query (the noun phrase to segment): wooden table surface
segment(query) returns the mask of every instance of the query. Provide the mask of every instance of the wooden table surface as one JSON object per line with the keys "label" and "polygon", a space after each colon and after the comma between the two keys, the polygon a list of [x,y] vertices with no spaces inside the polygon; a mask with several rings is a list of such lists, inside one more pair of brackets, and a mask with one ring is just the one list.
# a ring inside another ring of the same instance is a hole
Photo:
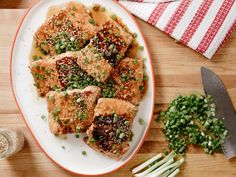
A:
{"label": "wooden table surface", "polygon": [[[224,82],[233,101],[234,106],[236,107],[236,32],[233,33],[232,37],[216,55],[211,61],[196,53],[190,49],[178,43],[158,30],[138,19],[138,23],[142,29],[150,50],[154,66],[156,86],[155,116],[161,109],[165,108],[174,97],[179,94],[187,94],[193,92],[198,92],[203,93],[200,74],[200,67],[205,66],[215,71],[221,78]],[[0,161],[0,177],[63,177],[76,176],[62,169],[49,160],[40,149],[32,137],[22,120],[13,98],[11,91],[9,82],[10,78],[9,72],[10,52],[14,34],[20,21],[27,9],[34,0],[0,0],[0,98],[0,126],[14,127],[18,127],[23,131],[26,138],[26,142],[24,148],[18,154],[13,157]],[[179,176],[200,177],[231,177],[236,176],[236,159],[230,160],[226,160],[223,154],[207,155],[199,148],[191,147],[186,156],[186,162],[181,169]],[[131,176],[130,170],[131,168],[166,148],[167,144],[161,132],[161,125],[153,121],[151,127],[143,145],[133,159],[120,169],[105,176],[114,177],[127,177]]]}

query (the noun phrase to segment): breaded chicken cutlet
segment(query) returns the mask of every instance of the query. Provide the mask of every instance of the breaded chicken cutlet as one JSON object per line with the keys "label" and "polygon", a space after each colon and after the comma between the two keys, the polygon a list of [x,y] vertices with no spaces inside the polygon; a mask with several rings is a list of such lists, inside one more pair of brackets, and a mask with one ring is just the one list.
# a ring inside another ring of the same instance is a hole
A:
{"label": "breaded chicken cutlet", "polygon": [[37,88],[39,95],[43,96],[47,94],[49,91],[71,89],[78,88],[80,89],[90,85],[96,85],[97,82],[93,79],[93,77],[89,75],[84,71],[83,71],[77,63],[77,52],[67,52],[53,57],[50,59],[40,60],[32,62],[31,67],[30,65],[31,72],[34,78],[35,84]]}
{"label": "breaded chicken cutlet", "polygon": [[60,92],[52,91],[47,94],[47,98],[49,117],[48,121],[49,123],[49,127],[52,133],[57,134],[64,134],[80,132],[84,132],[92,123],[94,119],[94,108],[96,104],[97,100],[100,96],[101,88],[94,86],[89,86],[82,90],[76,89],[68,91]]}
{"label": "breaded chicken cutlet", "polygon": [[102,25],[102,26],[92,39],[90,41],[89,46],[92,47],[100,54],[106,59],[107,59],[109,63],[113,66],[115,66],[118,60],[120,60],[124,55],[133,40],[133,36],[122,26],[117,22],[111,19],[109,19],[106,23]]}
{"label": "breaded chicken cutlet", "polygon": [[94,77],[97,81],[106,82],[109,77],[112,71],[114,66],[116,65],[117,61],[121,59],[127,50],[131,43],[133,39],[132,35],[122,26],[114,20],[111,19],[104,24],[90,41],[89,45],[87,46],[79,52],[78,59],[77,61],[78,65],[90,75]]}
{"label": "breaded chicken cutlet", "polygon": [[77,58],[78,56],[77,63],[80,67],[82,69],[85,71],[95,79],[100,82],[105,82],[110,76],[113,70],[113,68],[105,58],[101,54],[97,52],[92,48],[88,46],[86,46],[86,47],[78,52],[77,53]]}
{"label": "breaded chicken cutlet", "polygon": [[124,154],[128,151],[130,138],[131,138],[131,127],[135,116],[136,110],[135,106],[128,102],[123,100],[107,98],[100,98],[95,108],[94,113],[94,119],[93,123],[87,131],[88,136],[85,140],[86,143],[95,150],[104,154],[112,158],[117,160],[121,159]]}
{"label": "breaded chicken cutlet", "polygon": [[116,64],[117,61],[122,58],[124,54],[127,50],[131,43],[133,39],[132,35],[123,27],[115,21],[110,18],[99,30],[95,35],[90,41],[89,45],[82,49],[79,53],[77,62],[79,66],[98,81],[105,82],[109,77],[112,71],[112,69]]}
{"label": "breaded chicken cutlet", "polygon": [[142,59],[134,58],[126,58],[122,60],[121,60],[117,66],[116,66],[115,70],[112,75],[113,80],[116,82],[115,89],[116,89],[115,96],[116,98],[126,100],[130,102],[135,105],[139,103],[143,96],[144,92],[144,64]]}
{"label": "breaded chicken cutlet", "polygon": [[34,36],[35,41],[37,46],[43,51],[51,56],[63,53],[67,51],[77,51],[85,46],[88,42],[95,34],[98,28],[84,6],[78,3],[78,4],[71,3],[66,6],[66,8],[61,10],[56,14],[50,17],[36,32]]}

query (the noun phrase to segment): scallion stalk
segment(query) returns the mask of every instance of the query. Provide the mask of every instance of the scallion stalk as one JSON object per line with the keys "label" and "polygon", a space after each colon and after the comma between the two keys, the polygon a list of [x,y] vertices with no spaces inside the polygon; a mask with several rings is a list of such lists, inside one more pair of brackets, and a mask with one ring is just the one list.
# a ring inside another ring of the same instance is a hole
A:
{"label": "scallion stalk", "polygon": [[181,170],[177,169],[167,177],[173,177],[177,175],[180,171]]}
{"label": "scallion stalk", "polygon": [[170,174],[175,171],[178,167],[175,167],[166,171],[162,174],[158,177],[169,177]]}
{"label": "scallion stalk", "polygon": [[160,175],[166,171],[172,168],[179,167],[184,161],[184,159],[182,158],[179,160],[178,160],[170,165],[162,169],[156,173],[151,176],[148,177],[155,177]]}
{"label": "scallion stalk", "polygon": [[148,174],[154,170],[158,167],[162,165],[163,164],[176,156],[176,154],[174,151],[172,152],[165,157],[165,158],[158,162],[154,164],[150,167],[146,169],[146,170],[141,173],[136,174],[133,176],[138,177],[142,177]]}
{"label": "scallion stalk", "polygon": [[172,158],[169,160],[161,166],[153,171],[149,174],[146,176],[144,177],[150,177],[154,175],[159,171],[163,169],[174,162],[174,159]]}
{"label": "scallion stalk", "polygon": [[134,174],[142,170],[147,167],[147,166],[151,164],[155,161],[159,160],[162,156],[162,154],[160,153],[156,155],[155,156],[148,160],[136,167],[132,170],[132,174]]}

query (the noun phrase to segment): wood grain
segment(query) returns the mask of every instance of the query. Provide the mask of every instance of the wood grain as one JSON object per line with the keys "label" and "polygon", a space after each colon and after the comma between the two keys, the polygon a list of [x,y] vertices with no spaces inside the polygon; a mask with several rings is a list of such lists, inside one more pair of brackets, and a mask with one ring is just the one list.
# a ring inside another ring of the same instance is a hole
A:
{"label": "wood grain", "polygon": [[[151,54],[155,73],[156,89],[156,95],[155,116],[161,110],[166,108],[171,100],[178,94],[187,94],[193,92],[198,92],[203,93],[200,72],[200,67],[205,66],[215,71],[221,78],[224,82],[236,108],[236,32],[233,33],[232,37],[216,55],[211,61],[196,53],[190,49],[178,43],[155,28],[137,19],[147,41]],[[0,15],[1,19],[0,32],[0,112],[0,125],[10,127],[18,127],[24,132],[26,139],[25,145],[21,152],[15,156],[8,159],[0,161],[0,176],[5,177],[63,177],[76,176],[62,169],[49,160],[40,149],[32,137],[22,120],[15,104],[13,98],[10,88],[9,79],[9,60],[11,46],[14,34],[25,10],[19,8],[28,8],[33,1],[29,0],[21,0],[16,1],[10,0],[0,0]],[[203,177],[232,177],[236,176],[236,160],[226,160],[222,154],[208,155],[204,154],[200,148],[196,147],[190,147],[186,157],[186,163],[182,168],[180,176]],[[162,124],[158,123],[153,120],[148,134],[143,145],[137,155],[126,165],[117,171],[107,175],[107,177],[127,177],[131,176],[130,169],[156,153],[160,152],[166,148],[167,144],[161,130]]]}
{"label": "wood grain", "polygon": [[33,3],[37,1],[38,0],[1,0],[0,3],[0,9],[22,9],[30,7]]}

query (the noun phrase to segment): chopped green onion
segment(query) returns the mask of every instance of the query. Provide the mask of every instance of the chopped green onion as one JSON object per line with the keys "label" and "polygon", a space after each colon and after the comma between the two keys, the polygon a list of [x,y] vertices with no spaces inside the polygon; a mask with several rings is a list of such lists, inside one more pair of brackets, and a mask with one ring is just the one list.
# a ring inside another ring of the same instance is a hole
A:
{"label": "chopped green onion", "polygon": [[90,18],[89,21],[90,24],[96,25],[96,23],[94,19]]}
{"label": "chopped green onion", "polygon": [[139,46],[138,49],[140,50],[144,50],[144,47],[143,46]]}
{"label": "chopped green onion", "polygon": [[165,112],[161,112],[159,116],[164,123],[163,131],[166,137],[169,142],[168,146],[172,149],[177,153],[184,153],[188,145],[192,144],[201,146],[205,152],[211,154],[216,151],[220,149],[222,144],[227,136],[228,136],[228,132],[224,126],[223,122],[215,116],[215,111],[216,109],[211,96],[206,97],[198,94],[192,94],[188,96],[179,96],[172,101],[169,107]]}
{"label": "chopped green onion", "polygon": [[133,33],[133,37],[136,38],[137,38],[138,34],[137,33]]}
{"label": "chopped green onion", "polygon": [[145,122],[141,117],[139,120],[139,124],[142,125],[146,124],[145,123]]}
{"label": "chopped green onion", "polygon": [[89,142],[93,144],[94,143],[97,141],[93,138],[91,138]]}
{"label": "chopped green onion", "polygon": [[87,152],[86,151],[82,151],[82,155],[87,155]]}
{"label": "chopped green onion", "polygon": [[116,21],[117,20],[117,16],[114,14],[110,16],[112,17],[111,18]]}
{"label": "chopped green onion", "polygon": [[49,96],[49,101],[50,101],[54,103],[55,101],[55,100],[54,96]]}
{"label": "chopped green onion", "polygon": [[45,120],[46,118],[46,116],[45,115],[41,115],[41,119]]}
{"label": "chopped green onion", "polygon": [[77,11],[77,9],[74,5],[72,8],[73,11]]}

